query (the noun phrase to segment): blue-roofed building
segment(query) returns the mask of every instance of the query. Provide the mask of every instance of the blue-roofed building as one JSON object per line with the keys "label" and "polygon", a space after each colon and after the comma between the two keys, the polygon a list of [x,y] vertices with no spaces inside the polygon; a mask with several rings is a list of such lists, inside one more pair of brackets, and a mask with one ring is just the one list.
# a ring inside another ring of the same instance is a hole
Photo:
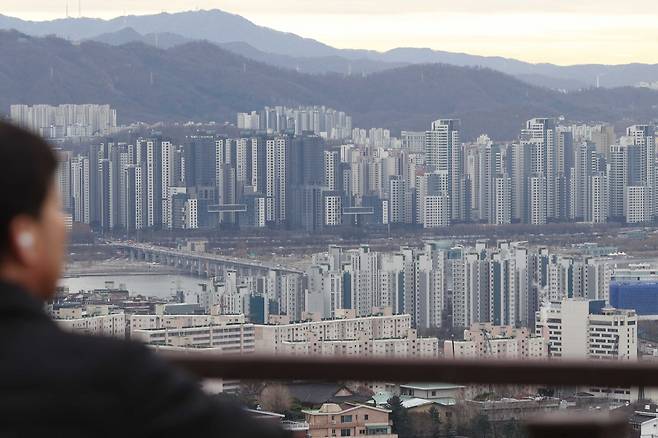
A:
{"label": "blue-roofed building", "polygon": [[612,282],[610,286],[610,296],[609,294],[610,305],[618,309],[625,309],[634,310],[639,315],[658,315],[658,282]]}

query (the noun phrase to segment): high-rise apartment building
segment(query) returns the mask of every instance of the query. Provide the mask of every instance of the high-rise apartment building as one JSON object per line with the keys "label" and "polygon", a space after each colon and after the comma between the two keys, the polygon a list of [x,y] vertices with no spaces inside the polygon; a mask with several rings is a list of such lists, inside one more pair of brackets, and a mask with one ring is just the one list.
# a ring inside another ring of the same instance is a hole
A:
{"label": "high-rise apartment building", "polygon": [[425,147],[425,163],[431,171],[446,172],[448,180],[448,194],[450,202],[450,222],[458,222],[464,220],[465,215],[464,208],[463,153],[460,136],[460,121],[455,119],[441,119],[432,123],[431,130],[426,132]]}
{"label": "high-rise apartment building", "polygon": [[529,222],[534,224],[545,223],[544,217],[553,219],[557,217],[559,203],[557,187],[557,171],[559,162],[557,152],[558,151],[556,138],[555,121],[549,118],[535,118],[527,121],[526,128],[521,131],[521,145],[528,145],[529,155],[527,174],[529,178],[535,180],[528,183],[529,190],[533,190],[539,182],[543,181],[543,193],[533,193],[537,198],[528,200],[530,209],[528,213]]}

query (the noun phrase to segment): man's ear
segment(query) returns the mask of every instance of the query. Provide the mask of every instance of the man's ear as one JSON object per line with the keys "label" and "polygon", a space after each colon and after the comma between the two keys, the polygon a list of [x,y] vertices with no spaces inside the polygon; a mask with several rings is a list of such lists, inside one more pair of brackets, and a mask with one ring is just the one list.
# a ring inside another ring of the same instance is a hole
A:
{"label": "man's ear", "polygon": [[25,215],[21,215],[14,218],[9,225],[8,244],[10,255],[17,263],[27,266],[32,266],[38,262],[35,248],[36,238],[36,225],[34,219]]}

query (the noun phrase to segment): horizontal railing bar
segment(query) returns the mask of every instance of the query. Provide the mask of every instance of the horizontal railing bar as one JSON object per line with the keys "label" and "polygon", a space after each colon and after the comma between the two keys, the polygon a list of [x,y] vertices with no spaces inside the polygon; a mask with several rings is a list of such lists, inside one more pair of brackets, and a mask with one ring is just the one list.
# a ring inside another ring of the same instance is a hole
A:
{"label": "horizontal railing bar", "polygon": [[352,380],[398,382],[443,382],[461,384],[539,384],[554,386],[563,385],[567,386],[582,385],[613,387],[635,386],[658,387],[658,364],[651,362],[606,361],[530,360],[521,361],[499,360],[397,359],[372,358],[368,359],[329,357],[235,356],[223,356],[188,353],[169,353],[161,353],[173,364],[201,378],[250,379],[265,380],[310,380],[341,381]]}

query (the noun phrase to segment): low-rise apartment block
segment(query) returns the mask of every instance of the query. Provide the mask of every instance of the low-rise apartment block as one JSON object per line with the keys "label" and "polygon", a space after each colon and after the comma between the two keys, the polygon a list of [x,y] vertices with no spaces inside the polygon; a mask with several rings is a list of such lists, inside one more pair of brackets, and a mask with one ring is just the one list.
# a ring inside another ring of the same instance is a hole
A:
{"label": "low-rise apartment block", "polygon": [[434,338],[418,338],[416,330],[411,328],[411,317],[407,315],[382,315],[365,317],[336,319],[277,325],[259,325],[255,326],[256,342],[256,352],[265,354],[292,355],[382,357],[438,357],[438,340]]}
{"label": "low-rise apartment block", "polygon": [[254,325],[250,324],[214,324],[197,327],[138,329],[131,332],[131,339],[140,341],[157,349],[166,350],[176,349],[181,350],[192,349],[198,351],[204,350],[220,354],[249,354],[255,351]]}
{"label": "low-rise apartment block", "polygon": [[165,329],[177,329],[193,327],[200,327],[214,325],[239,324],[245,323],[245,315],[176,315],[154,314],[139,315],[135,314],[129,317],[131,332],[138,330]]}
{"label": "low-rise apartment block", "polygon": [[122,310],[108,305],[87,305],[85,306],[72,306],[54,307],[52,310],[52,315],[57,324],[65,330],[81,334],[105,336],[123,339],[126,335],[126,322],[125,315]]}
{"label": "low-rise apartment block", "polygon": [[444,357],[459,359],[494,358],[498,359],[541,359],[546,358],[548,354],[547,341],[544,337],[531,334],[528,328],[517,328],[509,326],[498,326],[487,323],[475,323],[468,329],[464,331],[464,341],[455,341],[445,340],[444,345]]}
{"label": "low-rise apartment block", "polygon": [[317,410],[302,410],[309,426],[308,433],[308,438],[317,438],[355,436],[377,436],[381,438],[397,438],[397,434],[392,434],[392,423],[389,418],[390,410],[371,406],[359,405],[347,403],[343,404],[325,403]]}

